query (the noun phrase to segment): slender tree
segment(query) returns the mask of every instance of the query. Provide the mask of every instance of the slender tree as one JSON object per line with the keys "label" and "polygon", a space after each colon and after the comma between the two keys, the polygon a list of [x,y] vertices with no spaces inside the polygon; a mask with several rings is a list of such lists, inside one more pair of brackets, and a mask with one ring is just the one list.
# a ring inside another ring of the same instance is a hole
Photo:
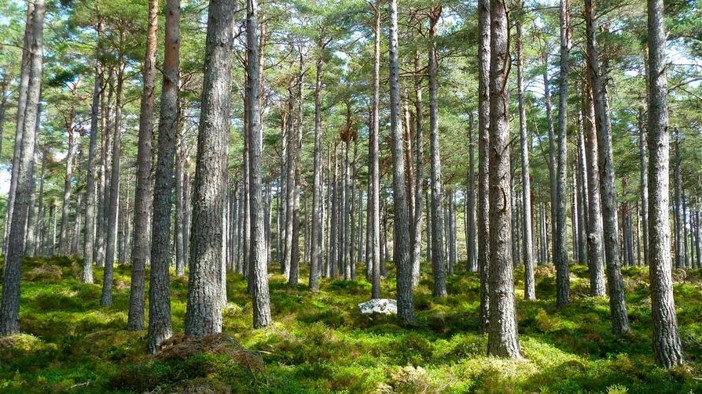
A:
{"label": "slender tree", "polygon": [[490,39],[490,0],[478,0],[479,52],[478,79],[479,83],[478,136],[478,159],[479,163],[478,174],[477,205],[477,215],[478,263],[480,274],[480,333],[488,333],[489,321],[489,265],[490,259],[489,244],[489,159],[490,95],[489,83],[490,79],[489,75],[491,54]]}
{"label": "slender tree", "polygon": [[[534,268],[533,245],[532,229],[531,192],[529,157],[529,142],[527,137],[526,112],[524,94],[524,62],[522,28],[522,20],[523,15],[518,15],[515,22],[516,32],[517,81],[521,158],[522,194],[522,216],[523,257],[525,269],[525,287],[524,295],[525,299],[531,300],[536,298],[535,291]],[[523,4],[521,4],[519,12],[524,13]]]}
{"label": "slender tree", "polygon": [[261,135],[260,82],[260,68],[258,67],[261,55],[259,51],[258,40],[258,5],[257,0],[247,0],[247,17],[246,21],[247,47],[247,96],[249,152],[249,180],[250,184],[249,197],[249,203],[251,227],[251,242],[249,263],[251,267],[252,277],[248,279],[253,282],[253,328],[260,328],[269,326],[272,322],[268,284],[264,231],[261,190],[262,179],[261,158],[262,144]]}
{"label": "slender tree", "polygon": [[[103,82],[104,68],[101,61],[96,60],[95,65],[95,77],[92,100],[88,159],[87,164],[85,210],[85,232],[83,248],[84,265],[83,266],[82,281],[85,283],[93,283],[93,273],[92,268],[94,260],[95,234],[96,204],[96,159],[97,141],[99,126],[100,99],[103,92]],[[96,58],[98,58],[100,44],[99,40],[102,33],[102,22],[98,22],[95,29],[98,33],[98,44],[96,48]]]}
{"label": "slender tree", "polygon": [[588,226],[587,242],[588,262],[590,278],[590,294],[594,296],[605,296],[603,249],[602,240],[602,221],[600,201],[600,175],[598,161],[598,153],[594,106],[592,98],[592,91],[588,83],[584,91],[584,125],[585,137],[588,192]]}
{"label": "slender tree", "polygon": [[570,295],[569,267],[568,265],[566,219],[567,218],[566,205],[568,199],[566,186],[567,174],[567,142],[566,138],[567,126],[567,103],[570,42],[569,19],[569,0],[560,0],[560,64],[559,97],[558,138],[556,194],[556,201],[553,231],[553,260],[557,271],[556,276],[557,305],[562,306],[569,303]]}
{"label": "slender tree", "polygon": [[442,212],[443,204],[440,152],[438,117],[438,70],[436,54],[436,31],[438,21],[441,15],[442,7],[436,5],[430,12],[430,22],[429,35],[430,39],[429,60],[430,115],[431,153],[431,193],[432,263],[434,280],[433,297],[447,297],[446,282],[444,244],[444,220]]}
{"label": "slender tree", "polygon": [[180,0],[167,0],[165,7],[166,20],[160,119],[158,130],[158,159],[156,167],[156,179],[154,191],[151,254],[151,269],[149,295],[148,353],[155,353],[163,341],[172,335],[169,287],[169,260],[171,225],[171,211],[174,182],[174,160],[176,147],[178,120],[179,59],[180,37],[179,23],[180,17]]}

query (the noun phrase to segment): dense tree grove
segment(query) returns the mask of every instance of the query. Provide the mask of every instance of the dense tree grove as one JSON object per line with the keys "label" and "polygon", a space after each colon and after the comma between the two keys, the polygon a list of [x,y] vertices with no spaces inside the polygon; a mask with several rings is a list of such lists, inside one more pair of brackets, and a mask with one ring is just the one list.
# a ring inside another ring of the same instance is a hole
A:
{"label": "dense tree grove", "polygon": [[[512,359],[529,358],[520,348],[519,303],[555,298],[554,313],[566,313],[580,293],[570,281],[576,266],[586,266],[589,298],[607,298],[612,335],[624,341],[636,335],[637,321],[630,318],[624,269],[631,266],[649,267],[652,353],[657,364],[670,369],[686,360],[676,315],[672,278],[702,267],[702,2],[568,0],[550,1],[287,0],[274,2],[213,0],[0,0],[0,169],[3,271],[0,336],[20,333],[23,257],[71,256],[81,260],[78,276],[85,284],[101,284],[100,305],[112,308],[119,267],[130,266],[127,330],[148,330],[148,352],[154,354],[174,335],[171,281],[188,282],[183,334],[194,339],[220,333],[229,307],[227,277],[240,276],[250,297],[253,329],[272,327],[277,320],[268,276],[282,274],[288,287],[316,298],[326,278],[369,282],[368,298],[396,298],[398,326],[411,329],[424,323],[417,316],[416,294],[427,273],[433,300],[459,295],[450,278],[475,275],[479,312],[468,327],[487,336],[487,354]],[[554,287],[537,287],[535,270],[554,268]]]}

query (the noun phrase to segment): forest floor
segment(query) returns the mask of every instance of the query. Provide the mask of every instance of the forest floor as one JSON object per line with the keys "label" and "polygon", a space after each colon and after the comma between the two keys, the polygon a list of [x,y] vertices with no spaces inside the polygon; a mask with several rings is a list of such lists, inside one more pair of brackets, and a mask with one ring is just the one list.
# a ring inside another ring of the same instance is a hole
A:
{"label": "forest floor", "polygon": [[[629,313],[633,334],[619,339],[610,332],[608,299],[588,297],[587,267],[572,266],[571,280],[573,303],[560,311],[555,305],[555,270],[549,266],[537,267],[537,301],[522,301],[522,273],[518,271],[517,305],[522,361],[508,361],[485,356],[487,337],[478,334],[479,282],[475,274],[460,273],[448,277],[448,299],[432,299],[430,274],[425,273],[415,295],[418,326],[409,329],[397,326],[393,317],[370,317],[359,314],[357,304],[370,298],[370,284],[365,281],[322,280],[320,292],[312,295],[306,286],[288,287],[279,273],[271,274],[271,299],[274,324],[270,329],[251,329],[251,304],[243,278],[229,274],[228,288],[229,304],[224,313],[224,334],[194,343],[177,336],[172,347],[156,357],[145,355],[146,331],[126,332],[130,267],[116,266],[114,304],[109,308],[100,307],[101,286],[79,283],[80,261],[65,258],[24,260],[20,324],[23,334],[0,339],[0,392],[21,393],[74,392],[217,392],[272,392],[276,393],[329,392],[432,393],[436,392],[549,393],[594,392],[617,393],[679,393],[702,392],[702,277],[701,271],[675,272],[675,295],[680,332],[688,363],[668,371],[654,366],[651,341],[652,324],[646,268],[628,267],[624,269]],[[183,333],[188,279],[173,277],[171,290],[174,333]],[[393,297],[393,280],[383,281],[384,296]],[[99,282],[103,272],[98,269],[95,275]]]}

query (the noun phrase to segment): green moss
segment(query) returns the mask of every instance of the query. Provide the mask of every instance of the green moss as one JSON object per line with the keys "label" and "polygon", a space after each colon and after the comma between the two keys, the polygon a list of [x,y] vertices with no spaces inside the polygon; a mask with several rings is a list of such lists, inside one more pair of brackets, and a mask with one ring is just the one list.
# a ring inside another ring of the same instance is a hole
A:
{"label": "green moss", "polygon": [[[75,259],[25,259],[20,319],[23,335],[0,339],[0,391],[13,393],[80,392],[187,392],[195,390],[252,393],[402,392],[483,393],[560,392],[645,393],[702,392],[702,340],[700,271],[676,276],[675,293],[681,336],[688,364],[668,370],[655,367],[651,354],[651,319],[647,268],[625,267],[624,272],[632,334],[621,339],[611,333],[607,298],[588,296],[588,275],[585,266],[572,266],[573,303],[562,309],[555,306],[555,272],[552,266],[537,266],[537,301],[523,301],[521,290],[517,292],[517,314],[523,360],[513,361],[486,357],[487,337],[478,333],[479,281],[475,273],[450,275],[447,279],[448,298],[435,298],[431,296],[432,277],[425,271],[415,294],[417,327],[399,327],[395,316],[360,315],[356,306],[370,297],[370,284],[362,278],[354,281],[322,279],[319,292],[311,295],[305,286],[289,287],[280,273],[271,274],[271,300],[275,323],[269,329],[251,330],[251,303],[243,276],[230,273],[227,285],[229,302],[224,311],[224,331],[235,337],[252,357],[264,360],[265,372],[250,368],[219,352],[201,351],[166,360],[145,356],[146,331],[125,332],[129,296],[130,266],[115,266],[114,301],[112,308],[100,307],[101,284],[88,285],[78,282],[80,261]],[[182,332],[186,306],[187,277],[171,277],[173,332]],[[50,275],[27,277],[28,271],[46,269],[61,273],[60,280]],[[394,279],[383,281],[383,297],[394,298]],[[521,268],[515,274],[520,290],[523,278]],[[94,273],[98,283],[102,277],[101,268]]]}

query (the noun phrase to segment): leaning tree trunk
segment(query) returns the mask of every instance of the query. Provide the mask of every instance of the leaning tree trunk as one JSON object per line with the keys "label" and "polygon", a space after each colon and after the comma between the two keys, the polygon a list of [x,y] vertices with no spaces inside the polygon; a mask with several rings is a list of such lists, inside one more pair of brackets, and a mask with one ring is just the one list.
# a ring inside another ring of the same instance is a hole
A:
{"label": "leaning tree trunk", "polygon": [[484,334],[488,332],[489,324],[489,264],[490,260],[489,245],[489,140],[490,110],[490,102],[489,75],[491,54],[490,41],[490,0],[479,0],[478,4],[479,48],[479,65],[478,70],[479,78],[478,155],[479,166],[478,183],[477,213],[478,265],[480,273],[480,305],[479,322],[480,332]]}
{"label": "leaning tree trunk", "polygon": [[268,282],[262,207],[261,188],[262,184],[261,165],[261,154],[262,148],[261,133],[260,84],[260,68],[258,67],[260,56],[257,36],[258,26],[258,7],[257,0],[247,0],[247,76],[248,84],[247,99],[248,103],[249,149],[249,191],[251,227],[250,258],[253,286],[253,324],[254,328],[266,327],[272,323]]}
{"label": "leaning tree trunk", "polygon": [[442,10],[441,6],[437,6],[431,11],[430,20],[429,78],[430,82],[430,123],[431,145],[431,191],[432,265],[434,280],[433,297],[447,297],[446,282],[444,244],[444,220],[442,212],[443,204],[440,156],[439,129],[438,124],[438,92],[436,46],[436,26]]}
{"label": "leaning tree trunk", "polygon": [[127,330],[142,330],[144,326],[145,292],[145,267],[149,264],[151,236],[151,226],[153,198],[153,192],[151,175],[152,167],[152,148],[155,74],[159,0],[150,0],[148,6],[148,25],[146,39],[145,59],[143,66],[143,88],[141,100],[139,124],[135,202],[134,237],[131,257],[132,267],[129,311],[127,326]]}
{"label": "leaning tree trunk", "polygon": [[509,116],[508,111],[509,93],[506,88],[508,75],[508,23],[505,4],[500,0],[492,0],[490,4],[491,21],[490,102],[490,154],[489,158],[490,202],[490,245],[491,257],[490,262],[488,355],[511,358],[520,358],[520,353],[518,341],[514,293],[513,271],[511,251],[511,211],[509,125]]}
{"label": "leaning tree trunk", "polygon": [[222,273],[222,214],[225,197],[224,182],[226,175],[226,156],[230,126],[231,96],[231,80],[234,3],[223,0],[210,0],[208,17],[202,101],[198,138],[192,225],[191,258],[185,327],[186,336],[198,337],[221,332],[222,326],[222,310],[220,282]]}
{"label": "leaning tree trunk", "polygon": [[683,357],[676,319],[671,270],[669,212],[669,142],[668,126],[666,60],[665,53],[666,37],[664,25],[664,7],[663,0],[648,0],[648,41],[649,57],[648,80],[648,119],[649,135],[648,146],[650,155],[648,179],[649,193],[649,239],[651,298],[653,321],[653,347],[656,363],[667,368],[683,363]]}
{"label": "leaning tree trunk", "polygon": [[158,160],[156,164],[155,182],[153,200],[153,215],[151,253],[151,270],[149,292],[149,319],[147,349],[150,354],[157,352],[162,342],[172,335],[169,287],[169,256],[170,246],[172,197],[174,186],[174,162],[177,146],[178,123],[179,45],[180,0],[167,0],[165,10],[166,15],[161,106],[158,134]]}
{"label": "leaning tree trunk", "polygon": [[402,126],[400,106],[400,97],[398,39],[398,27],[397,0],[390,0],[390,38],[389,42],[390,62],[390,100],[393,170],[393,194],[395,219],[394,226],[393,259],[397,268],[397,295],[398,317],[401,324],[414,324],[414,305],[412,291],[412,270],[410,258],[410,242],[408,230],[409,224],[409,216],[405,184],[405,168],[402,138]]}
{"label": "leaning tree trunk", "polygon": [[19,327],[20,277],[25,240],[25,231],[31,191],[34,178],[32,173],[33,167],[36,134],[35,133],[41,87],[43,63],[43,36],[45,7],[44,0],[35,0],[32,18],[31,41],[31,58],[29,64],[29,78],[27,92],[26,108],[24,114],[18,114],[24,117],[21,145],[15,147],[19,152],[18,166],[12,168],[16,172],[17,186],[14,204],[14,215],[10,223],[10,230],[8,240],[8,247],[4,265],[5,269],[2,290],[2,299],[0,307],[0,335],[7,335],[19,333]]}

